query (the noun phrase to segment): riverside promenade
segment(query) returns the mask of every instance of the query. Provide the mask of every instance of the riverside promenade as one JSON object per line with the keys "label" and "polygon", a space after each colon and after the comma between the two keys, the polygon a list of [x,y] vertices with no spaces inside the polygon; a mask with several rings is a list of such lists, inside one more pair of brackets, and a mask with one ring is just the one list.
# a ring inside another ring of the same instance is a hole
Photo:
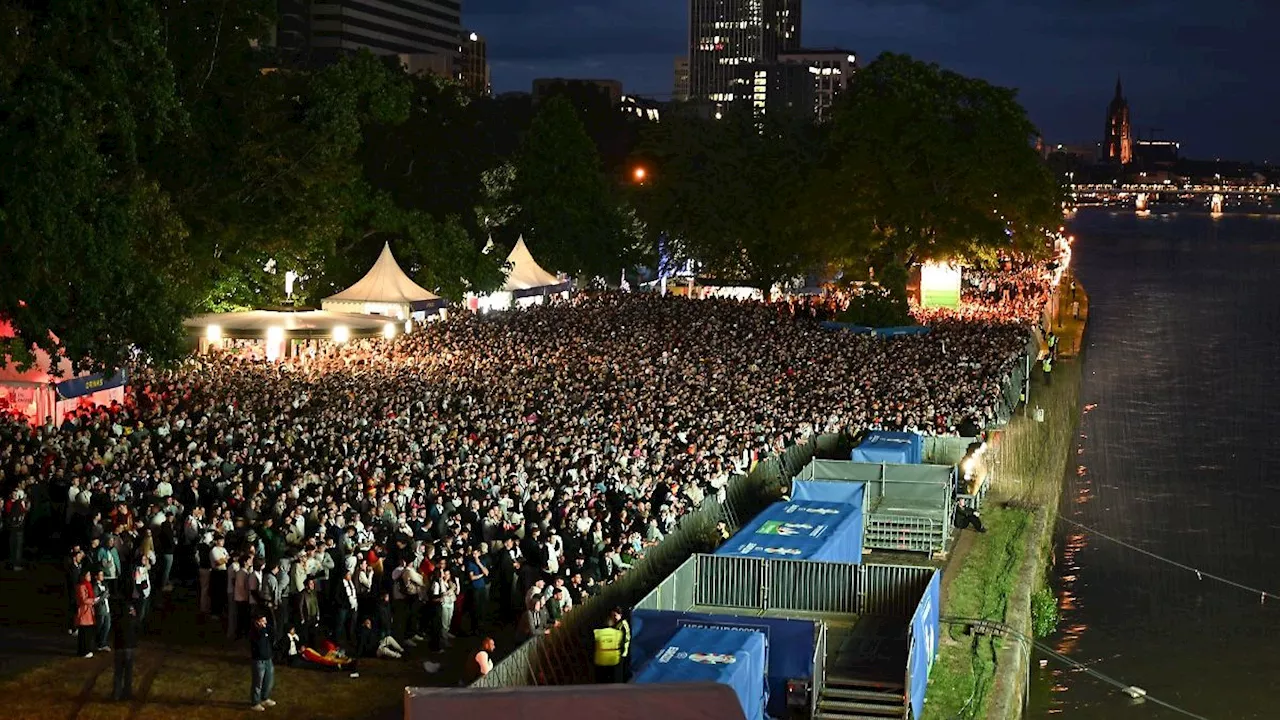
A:
{"label": "riverside promenade", "polygon": [[[924,718],[940,720],[960,718],[1021,718],[1031,659],[1031,644],[992,630],[1006,625],[1020,636],[1032,637],[1032,596],[1043,587],[1052,556],[1052,540],[1063,484],[1071,465],[1080,413],[1081,355],[1088,314],[1088,297],[1077,281],[1074,300],[1068,287],[1073,278],[1069,272],[1062,282],[1062,295],[1050,304],[1054,330],[1060,337],[1059,358],[1048,384],[1038,368],[1034,373],[1027,405],[993,439],[989,454],[994,480],[982,513],[987,532],[962,531],[945,566],[941,616],[945,622],[938,657],[931,673]],[[1072,302],[1079,302],[1079,319],[1072,317]],[[979,619],[990,625],[959,620]]]}

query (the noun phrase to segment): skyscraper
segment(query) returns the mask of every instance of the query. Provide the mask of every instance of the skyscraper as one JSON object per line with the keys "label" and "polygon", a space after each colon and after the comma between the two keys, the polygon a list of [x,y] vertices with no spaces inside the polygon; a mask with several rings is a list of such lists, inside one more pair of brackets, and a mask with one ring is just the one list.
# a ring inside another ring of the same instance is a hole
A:
{"label": "skyscraper", "polygon": [[754,96],[753,86],[757,67],[775,64],[779,54],[797,49],[800,45],[801,0],[690,0],[690,25],[689,46],[690,79],[689,96],[691,100],[709,102],[720,108],[734,103],[751,103]]}
{"label": "skyscraper", "polygon": [[[434,68],[438,65],[446,69],[445,76],[451,76],[462,45],[461,4],[456,0],[324,0],[315,3],[303,0],[279,0],[279,22],[275,39],[283,58],[304,64],[327,63],[344,54],[366,49],[374,54],[399,56],[406,66]],[[442,56],[444,62],[426,56]]]}
{"label": "skyscraper", "polygon": [[795,64],[807,67],[813,87],[813,109],[814,119],[821,122],[828,118],[835,100],[849,85],[857,69],[855,53],[848,50],[833,48],[823,49],[803,49],[779,54],[779,62],[785,64]]}
{"label": "skyscraper", "polygon": [[487,60],[487,45],[484,37],[474,32],[468,32],[462,43],[458,74],[458,79],[462,85],[476,95],[491,95],[491,86],[490,69]]}
{"label": "skyscraper", "polygon": [[1115,94],[1108,107],[1106,124],[1102,148],[1103,152],[1103,159],[1128,165],[1133,160],[1133,140],[1129,106],[1123,94],[1121,80],[1117,78]]}
{"label": "skyscraper", "polygon": [[685,101],[689,99],[690,89],[690,65],[688,56],[675,58],[674,67],[674,79],[673,100],[678,101]]}

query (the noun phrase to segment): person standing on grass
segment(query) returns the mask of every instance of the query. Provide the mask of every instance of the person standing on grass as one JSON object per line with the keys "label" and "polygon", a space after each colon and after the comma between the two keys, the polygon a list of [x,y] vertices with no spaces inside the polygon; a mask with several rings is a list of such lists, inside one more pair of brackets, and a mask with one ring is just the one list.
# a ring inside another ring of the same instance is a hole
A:
{"label": "person standing on grass", "polygon": [[107,643],[112,624],[111,608],[109,599],[110,593],[102,570],[98,570],[95,575],[94,581],[96,627],[96,646],[98,651],[110,652],[112,647]]}
{"label": "person standing on grass", "polygon": [[92,573],[86,570],[81,575],[81,579],[76,588],[76,609],[75,622],[78,639],[78,654],[85,658],[93,658],[93,644],[96,627],[95,608],[96,600],[93,584]]}
{"label": "person standing on grass", "polygon": [[479,634],[487,611],[489,595],[488,581],[489,571],[481,556],[481,551],[477,548],[472,551],[472,556],[466,565],[466,570],[470,583],[471,598],[468,607],[470,614],[472,632]]}
{"label": "person standing on grass", "polygon": [[137,610],[132,606],[128,606],[114,627],[114,643],[115,650],[113,680],[113,700],[132,700],[132,679],[134,662],[137,645]]}
{"label": "person standing on grass", "polygon": [[258,616],[254,620],[249,634],[252,664],[252,679],[250,703],[250,709],[254,711],[262,711],[277,704],[270,697],[274,682],[273,651],[273,631],[265,616]]}

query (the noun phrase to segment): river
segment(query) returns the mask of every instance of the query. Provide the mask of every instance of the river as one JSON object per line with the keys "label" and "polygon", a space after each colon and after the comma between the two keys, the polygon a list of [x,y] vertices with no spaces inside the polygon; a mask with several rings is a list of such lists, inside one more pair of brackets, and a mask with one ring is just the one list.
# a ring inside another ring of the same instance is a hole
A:
{"label": "river", "polygon": [[[1059,521],[1055,586],[1063,612],[1058,632],[1047,643],[1095,670],[1201,716],[1215,719],[1280,718],[1272,683],[1280,677],[1280,600],[1197,575],[1209,572],[1256,590],[1280,591],[1280,216],[1154,212],[1147,214],[1082,209],[1070,222],[1077,271],[1092,300],[1085,346],[1082,403],[1086,406],[1061,507],[1063,517],[1193,569],[1184,569]],[[1029,717],[1113,719],[1186,717],[1148,701],[1137,703],[1089,673],[1064,669],[1052,661],[1044,670],[1034,666]]]}

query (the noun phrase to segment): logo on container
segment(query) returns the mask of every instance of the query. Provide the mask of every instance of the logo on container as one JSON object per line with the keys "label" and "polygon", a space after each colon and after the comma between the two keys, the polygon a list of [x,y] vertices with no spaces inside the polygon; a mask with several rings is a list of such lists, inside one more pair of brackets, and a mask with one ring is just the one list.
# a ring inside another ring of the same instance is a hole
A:
{"label": "logo on container", "polygon": [[692,653],[687,657],[690,661],[702,664],[711,665],[726,665],[736,663],[736,656],[729,654],[703,653]]}

